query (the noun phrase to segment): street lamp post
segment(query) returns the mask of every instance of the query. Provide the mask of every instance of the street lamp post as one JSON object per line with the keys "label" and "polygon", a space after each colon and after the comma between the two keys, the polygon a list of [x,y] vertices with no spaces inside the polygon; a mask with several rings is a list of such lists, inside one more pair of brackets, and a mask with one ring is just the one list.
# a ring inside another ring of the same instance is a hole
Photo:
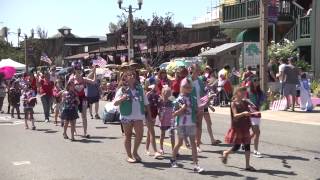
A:
{"label": "street lamp post", "polygon": [[122,7],[123,0],[118,0],[119,9],[121,9],[128,13],[128,25],[127,23],[128,29],[128,60],[131,60],[129,59],[134,58],[134,51],[133,32],[133,17],[132,13],[138,10],[141,10],[142,5],[143,1],[144,0],[138,0],[138,8],[133,8],[132,5],[128,5],[130,6],[127,8]]}

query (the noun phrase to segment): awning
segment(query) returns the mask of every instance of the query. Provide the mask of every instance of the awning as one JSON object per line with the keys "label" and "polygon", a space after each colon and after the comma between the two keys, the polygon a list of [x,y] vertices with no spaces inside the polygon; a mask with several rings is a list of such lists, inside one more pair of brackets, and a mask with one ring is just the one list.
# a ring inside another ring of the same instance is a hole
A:
{"label": "awning", "polygon": [[235,50],[242,47],[243,45],[243,43],[241,42],[238,42],[234,43],[227,43],[216,47],[206,51],[199,54],[199,56],[219,56],[227,53],[228,52]]}
{"label": "awning", "polygon": [[248,29],[244,30],[238,34],[236,38],[236,42],[259,42],[259,28],[255,28],[251,29]]}
{"label": "awning", "polygon": [[64,59],[68,60],[81,59],[85,59],[89,58],[89,54],[87,53],[81,53],[79,54],[78,54],[70,56],[65,57]]}

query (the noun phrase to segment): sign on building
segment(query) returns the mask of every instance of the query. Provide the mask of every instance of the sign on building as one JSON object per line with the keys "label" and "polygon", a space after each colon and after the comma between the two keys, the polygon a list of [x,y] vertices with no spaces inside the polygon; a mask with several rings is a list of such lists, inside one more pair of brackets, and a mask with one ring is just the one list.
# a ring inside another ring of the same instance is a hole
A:
{"label": "sign on building", "polygon": [[242,61],[240,61],[240,67],[247,67],[245,66],[249,65],[253,67],[257,67],[255,66],[258,65],[260,60],[260,43],[258,42],[244,42],[244,47],[243,45],[242,53],[241,57]]}

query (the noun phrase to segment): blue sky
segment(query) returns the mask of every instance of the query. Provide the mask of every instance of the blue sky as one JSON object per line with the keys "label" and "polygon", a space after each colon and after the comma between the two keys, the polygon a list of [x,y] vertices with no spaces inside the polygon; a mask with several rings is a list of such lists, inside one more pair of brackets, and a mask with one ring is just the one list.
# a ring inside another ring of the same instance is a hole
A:
{"label": "blue sky", "polygon": [[[94,35],[104,36],[108,30],[109,22],[117,22],[117,15],[121,14],[122,10],[118,9],[117,0],[0,0],[0,27],[5,26],[9,27],[11,31],[15,31],[16,32],[19,27],[22,29],[22,33],[26,33],[30,34],[30,29],[38,26],[42,27],[48,31],[48,37],[56,34],[58,28],[65,26],[71,27],[73,33],[82,37]],[[153,13],[160,15],[163,15],[167,12],[173,12],[175,22],[181,22],[187,26],[191,26],[194,18],[205,15],[208,7],[217,5],[218,0],[144,0],[142,10],[135,13],[134,17],[144,18],[146,19],[151,18]],[[130,4],[137,5],[137,0],[124,0],[123,6],[126,6]],[[12,41],[15,45],[16,37],[10,36],[8,41]]]}

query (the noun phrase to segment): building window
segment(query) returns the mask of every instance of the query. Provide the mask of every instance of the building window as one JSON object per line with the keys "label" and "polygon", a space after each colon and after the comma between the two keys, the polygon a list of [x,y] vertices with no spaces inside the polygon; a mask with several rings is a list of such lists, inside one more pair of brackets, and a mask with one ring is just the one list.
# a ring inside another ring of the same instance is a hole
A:
{"label": "building window", "polygon": [[64,31],[64,35],[68,35],[69,34],[69,30],[65,29]]}

